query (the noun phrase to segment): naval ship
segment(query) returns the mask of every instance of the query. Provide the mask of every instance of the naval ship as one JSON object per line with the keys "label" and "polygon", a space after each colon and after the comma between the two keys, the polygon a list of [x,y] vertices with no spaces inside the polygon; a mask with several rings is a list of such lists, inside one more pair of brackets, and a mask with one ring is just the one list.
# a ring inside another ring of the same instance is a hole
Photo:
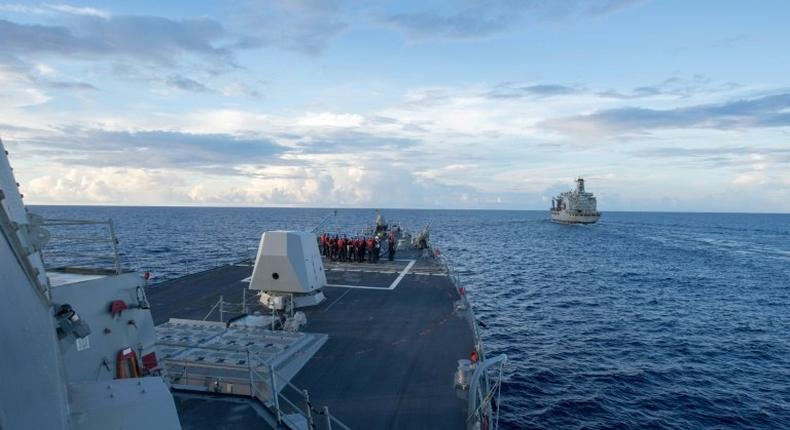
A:
{"label": "naval ship", "polygon": [[585,191],[585,180],[580,177],[576,179],[576,189],[571,191],[564,192],[553,198],[550,212],[552,221],[559,223],[570,224],[591,224],[597,222],[602,213],[597,210],[597,202],[592,193]]}
{"label": "naval ship", "polygon": [[[499,422],[499,396],[506,355],[488,355],[481,338],[468,294],[446,259],[431,243],[428,226],[413,234],[404,226],[386,223],[381,216],[375,225],[361,228],[356,234],[390,235],[396,242],[393,259],[339,261],[320,252],[316,234],[344,233],[321,231],[322,224],[311,231],[264,231],[255,259],[247,259],[151,285],[148,274],[123,269],[120,258],[122,254],[112,221],[44,219],[26,208],[0,140],[0,268],[3,296],[0,306],[3,352],[0,358],[0,428],[5,429],[180,429],[497,429]],[[102,252],[98,260],[80,258],[94,252]],[[57,243],[88,244],[84,250]]]}

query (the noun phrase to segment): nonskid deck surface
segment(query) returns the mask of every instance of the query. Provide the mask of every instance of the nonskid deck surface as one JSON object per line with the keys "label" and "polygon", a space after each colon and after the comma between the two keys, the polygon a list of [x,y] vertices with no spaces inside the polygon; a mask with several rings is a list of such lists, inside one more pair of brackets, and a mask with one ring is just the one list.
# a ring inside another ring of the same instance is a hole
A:
{"label": "nonskid deck surface", "polygon": [[[330,407],[331,413],[354,429],[403,428],[465,428],[466,403],[456,395],[452,380],[458,359],[467,358],[474,345],[473,335],[468,320],[455,310],[455,302],[461,297],[442,267],[429,257],[419,257],[415,252],[399,252],[395,261],[382,260],[377,263],[324,262],[329,285],[324,290],[326,300],[317,307],[303,309],[309,322],[304,331],[328,334],[330,338],[293,379],[294,385],[308,390],[313,405]],[[241,281],[251,275],[251,264],[224,266],[150,287],[147,293],[157,325],[171,318],[202,319],[222,294],[226,300],[239,302],[246,284]],[[256,300],[250,293],[248,300]]]}

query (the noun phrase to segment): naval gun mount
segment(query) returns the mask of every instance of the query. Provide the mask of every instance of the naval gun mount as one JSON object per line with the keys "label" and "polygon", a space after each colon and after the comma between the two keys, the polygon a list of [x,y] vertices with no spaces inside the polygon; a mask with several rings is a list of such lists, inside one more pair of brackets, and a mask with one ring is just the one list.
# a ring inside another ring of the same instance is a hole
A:
{"label": "naval gun mount", "polygon": [[324,267],[318,248],[316,235],[312,232],[294,231],[267,231],[262,235],[248,289],[260,291],[260,302],[266,307],[273,310],[292,310],[298,308],[318,305],[326,299],[322,290],[327,283]]}

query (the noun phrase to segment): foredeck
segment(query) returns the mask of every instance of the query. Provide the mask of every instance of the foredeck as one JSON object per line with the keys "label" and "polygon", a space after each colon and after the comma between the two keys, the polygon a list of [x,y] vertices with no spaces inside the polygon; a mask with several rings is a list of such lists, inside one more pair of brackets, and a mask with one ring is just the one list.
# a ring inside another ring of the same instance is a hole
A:
{"label": "foredeck", "polygon": [[[455,304],[461,297],[442,266],[429,256],[421,257],[412,252],[399,252],[396,261],[390,262],[385,259],[378,263],[340,263],[324,261],[329,285],[324,290],[326,300],[318,306],[304,309],[308,322],[305,331],[328,334],[329,340],[292,380],[295,385],[308,391],[313,405],[329,407],[333,415],[353,429],[424,428],[465,428],[466,402],[457,395],[452,382],[458,359],[467,358],[474,345],[474,337],[466,312],[455,312]],[[221,267],[148,287],[148,295],[155,323],[160,324],[171,318],[203,319],[222,294],[225,300],[239,302],[248,283],[242,281],[251,275],[252,265],[241,264]],[[247,300],[255,301],[250,293]]]}

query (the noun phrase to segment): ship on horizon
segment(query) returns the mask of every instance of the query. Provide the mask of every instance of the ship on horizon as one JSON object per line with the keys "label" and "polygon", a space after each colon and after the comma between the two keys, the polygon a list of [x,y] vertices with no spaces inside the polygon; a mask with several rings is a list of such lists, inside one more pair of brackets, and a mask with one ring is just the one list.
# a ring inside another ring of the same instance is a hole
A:
{"label": "ship on horizon", "polygon": [[597,208],[597,201],[593,194],[585,190],[585,183],[583,178],[579,177],[576,180],[576,189],[562,193],[552,199],[551,216],[551,221],[566,224],[591,224],[597,222],[601,215]]}

